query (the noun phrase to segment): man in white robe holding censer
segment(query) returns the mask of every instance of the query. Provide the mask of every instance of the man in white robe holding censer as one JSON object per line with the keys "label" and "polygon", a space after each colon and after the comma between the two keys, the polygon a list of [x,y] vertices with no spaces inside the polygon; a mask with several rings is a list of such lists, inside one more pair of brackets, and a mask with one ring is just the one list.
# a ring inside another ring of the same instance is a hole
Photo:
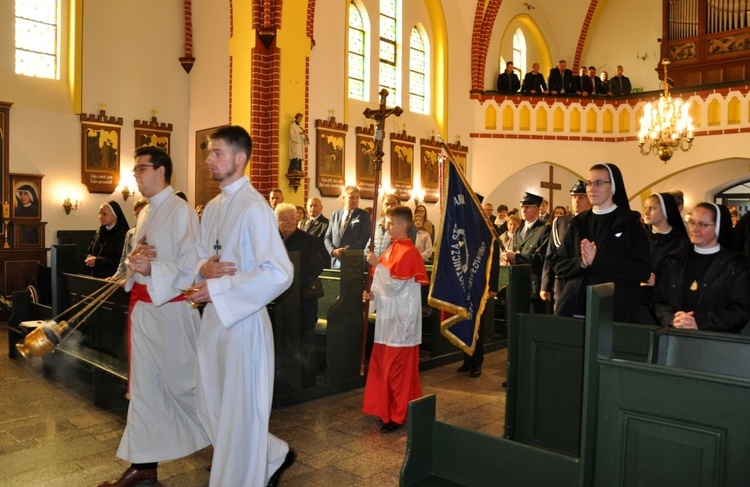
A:
{"label": "man in white robe holding censer", "polygon": [[198,310],[191,307],[179,291],[194,282],[194,271],[197,260],[195,242],[199,229],[197,213],[175,194],[171,185],[172,162],[167,152],[155,147],[143,147],[136,150],[134,172],[139,191],[149,200],[149,206],[139,214],[135,236],[136,246],[128,258],[128,278],[124,288],[131,292],[131,350],[130,401],[126,426],[116,456],[133,463],[118,479],[102,483],[99,487],[126,487],[137,484],[154,483],[157,479],[157,462],[174,459],[189,455],[209,445],[209,440],[198,419],[195,400],[197,359],[196,350],[200,320]]}

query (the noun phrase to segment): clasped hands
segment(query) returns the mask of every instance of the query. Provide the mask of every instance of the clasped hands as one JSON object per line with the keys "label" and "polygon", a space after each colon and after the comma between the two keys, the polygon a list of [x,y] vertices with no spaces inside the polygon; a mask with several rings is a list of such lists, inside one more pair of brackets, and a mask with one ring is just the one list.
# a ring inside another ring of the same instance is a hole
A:
{"label": "clasped hands", "polygon": [[[226,275],[231,276],[236,274],[237,268],[235,262],[222,262],[219,255],[213,255],[204,263],[200,270],[200,275],[205,279],[219,278]],[[186,296],[191,304],[196,303],[211,302],[212,300],[207,285],[207,280],[197,282],[187,290],[193,292],[186,292]]]}
{"label": "clasped hands", "polygon": [[681,329],[698,329],[697,324],[695,320],[693,311],[686,312],[682,311],[677,311],[674,316],[673,321],[673,327]]}
{"label": "clasped hands", "polygon": [[139,273],[145,276],[151,275],[151,261],[156,258],[157,254],[154,245],[148,245],[145,240],[145,237],[142,237],[132,251],[126,261],[126,267],[133,272]]}
{"label": "clasped hands", "polygon": [[596,243],[584,238],[582,239],[580,244],[581,252],[581,264],[583,268],[587,268],[592,265],[597,251]]}

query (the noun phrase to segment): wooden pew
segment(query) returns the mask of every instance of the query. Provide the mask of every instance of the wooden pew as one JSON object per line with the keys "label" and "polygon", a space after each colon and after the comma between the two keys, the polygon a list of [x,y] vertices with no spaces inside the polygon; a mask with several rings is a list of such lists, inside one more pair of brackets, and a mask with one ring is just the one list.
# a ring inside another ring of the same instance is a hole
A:
{"label": "wooden pew", "polygon": [[[747,405],[750,401],[750,340],[744,337],[700,333],[668,332],[671,345],[661,345],[659,358],[665,365],[615,358],[614,349],[615,326],[611,320],[613,285],[601,285],[588,288],[588,303],[581,363],[582,381],[578,455],[572,455],[503,438],[493,437],[435,421],[434,397],[422,398],[410,404],[407,453],[401,474],[401,485],[524,486],[593,486],[626,485],[649,486],[674,485],[746,485],[750,474],[750,423],[747,419]],[[740,358],[724,370],[717,370],[717,363],[722,363],[728,350]],[[516,315],[512,321],[520,326],[532,327],[536,324]],[[536,347],[532,340],[516,340],[530,350]],[[547,317],[551,321],[566,326],[561,318]],[[520,331],[512,325],[511,337]]]}

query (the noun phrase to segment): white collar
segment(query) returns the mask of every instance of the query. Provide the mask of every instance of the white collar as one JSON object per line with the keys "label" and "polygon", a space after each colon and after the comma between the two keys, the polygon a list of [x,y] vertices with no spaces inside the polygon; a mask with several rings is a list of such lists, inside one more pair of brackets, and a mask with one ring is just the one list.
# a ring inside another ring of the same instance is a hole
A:
{"label": "white collar", "polygon": [[613,204],[612,206],[608,208],[603,210],[594,208],[591,209],[592,213],[596,215],[603,215],[608,214],[613,212],[617,209],[617,205]]}
{"label": "white collar", "polygon": [[707,248],[705,249],[699,248],[696,246],[694,246],[694,250],[697,254],[704,255],[709,255],[714,254],[719,252],[721,248],[721,244],[717,244],[717,245],[711,248]]}
{"label": "white collar", "polygon": [[249,178],[244,174],[242,177],[230,184],[221,188],[222,193],[226,196],[234,193],[243,186],[249,182]]}

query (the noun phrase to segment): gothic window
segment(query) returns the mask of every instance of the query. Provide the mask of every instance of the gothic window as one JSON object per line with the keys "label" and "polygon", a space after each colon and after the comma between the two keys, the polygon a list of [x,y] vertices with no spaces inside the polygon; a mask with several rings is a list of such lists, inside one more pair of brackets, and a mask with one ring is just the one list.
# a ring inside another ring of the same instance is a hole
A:
{"label": "gothic window", "polygon": [[15,74],[44,78],[59,79],[58,59],[59,53],[59,31],[60,13],[58,0],[15,0]]}
{"label": "gothic window", "polygon": [[368,85],[366,73],[367,73],[366,54],[366,26],[362,12],[353,0],[349,5],[348,53],[348,96],[353,99],[366,101],[367,89]]}
{"label": "gothic window", "polygon": [[526,66],[527,50],[525,37],[521,30],[522,29],[517,29],[513,37],[513,59],[514,69],[521,79],[523,74],[527,72]]}
{"label": "gothic window", "polygon": [[410,39],[410,68],[409,93],[410,91],[409,105],[410,111],[417,113],[428,114],[429,110],[428,61],[426,38],[420,31],[417,26],[412,28]]}
{"label": "gothic window", "polygon": [[380,31],[379,68],[379,88],[388,90],[389,94],[388,101],[391,106],[397,105],[400,95],[398,92],[398,62],[397,55],[398,23],[397,19],[398,9],[398,0],[380,0],[380,21],[379,25]]}

